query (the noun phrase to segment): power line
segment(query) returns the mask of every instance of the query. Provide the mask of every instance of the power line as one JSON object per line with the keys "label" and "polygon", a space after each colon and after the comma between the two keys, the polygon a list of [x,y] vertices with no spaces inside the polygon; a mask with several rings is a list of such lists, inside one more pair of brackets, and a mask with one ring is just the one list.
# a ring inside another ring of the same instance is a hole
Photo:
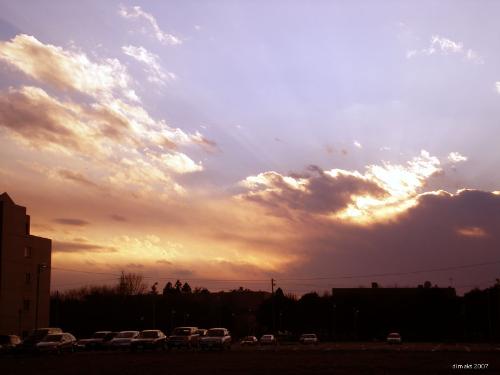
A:
{"label": "power line", "polygon": [[491,261],[493,262],[488,262],[471,264],[439,268],[418,270],[414,271],[400,272],[389,273],[371,274],[351,275],[339,276],[325,277],[303,278],[288,278],[278,279],[281,281],[288,281],[286,280],[295,281],[323,280],[344,279],[369,278],[374,277],[386,277],[401,276],[424,273],[440,272],[447,271],[470,268],[480,267],[489,265],[500,264],[500,261]]}
{"label": "power line", "polygon": [[[348,275],[321,277],[299,278],[280,278],[276,280],[280,282],[293,281],[313,281],[324,280],[347,279],[370,278],[390,277],[411,275],[424,273],[428,273],[448,271],[471,268],[481,267],[491,265],[500,264],[500,260],[494,260],[496,261],[485,262],[438,268],[416,270],[412,271],[371,274]],[[257,282],[268,283],[270,279],[224,279],[202,278],[191,278],[177,275],[176,275],[158,277],[152,276],[143,276],[144,278],[160,280],[164,280],[181,279],[187,281],[227,282]],[[108,275],[118,277],[120,277],[120,274],[102,272],[88,271],[55,267],[51,267],[52,270],[99,275]]]}

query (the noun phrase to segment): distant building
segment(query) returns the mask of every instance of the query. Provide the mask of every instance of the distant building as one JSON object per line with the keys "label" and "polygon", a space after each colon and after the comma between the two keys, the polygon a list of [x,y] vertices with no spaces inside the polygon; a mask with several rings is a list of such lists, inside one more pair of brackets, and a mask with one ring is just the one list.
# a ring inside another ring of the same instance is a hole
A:
{"label": "distant building", "polygon": [[0,334],[15,334],[24,335],[33,328],[48,326],[49,320],[50,290],[51,239],[30,235],[30,216],[26,214],[26,208],[15,204],[6,192],[0,196]]}

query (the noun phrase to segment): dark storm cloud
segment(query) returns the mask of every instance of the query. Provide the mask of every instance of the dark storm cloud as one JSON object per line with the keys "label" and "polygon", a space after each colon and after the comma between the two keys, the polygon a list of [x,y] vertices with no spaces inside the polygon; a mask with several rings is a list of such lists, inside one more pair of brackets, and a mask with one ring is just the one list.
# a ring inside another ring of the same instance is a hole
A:
{"label": "dark storm cloud", "polygon": [[[360,225],[337,221],[318,220],[304,230],[304,237],[293,245],[298,253],[307,248],[304,261],[296,268],[289,271],[305,275],[328,276],[355,275],[398,272],[410,272],[410,274],[390,279],[393,282],[414,284],[428,278],[443,283],[448,283],[450,279],[458,280],[461,284],[489,278],[493,280],[499,274],[494,266],[482,268],[466,268],[457,271],[411,274],[410,271],[431,269],[500,260],[500,195],[476,190],[463,190],[454,195],[445,192],[420,195],[417,205],[390,221],[365,225]],[[387,279],[382,278],[377,281],[383,282]]]}

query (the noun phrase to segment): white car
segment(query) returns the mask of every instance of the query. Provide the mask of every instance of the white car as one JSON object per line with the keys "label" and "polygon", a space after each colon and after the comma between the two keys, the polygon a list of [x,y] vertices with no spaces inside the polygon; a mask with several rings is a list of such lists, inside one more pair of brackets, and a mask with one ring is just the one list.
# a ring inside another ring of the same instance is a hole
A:
{"label": "white car", "polygon": [[316,344],[318,343],[318,339],[316,334],[302,334],[299,340],[300,343],[303,344]]}
{"label": "white car", "polygon": [[126,349],[130,348],[132,340],[138,337],[139,335],[139,331],[121,331],[111,340],[109,341],[108,345],[110,349]]}
{"label": "white car", "polygon": [[207,331],[206,336],[201,338],[199,345],[201,349],[210,349],[214,348],[225,349],[230,349],[232,340],[230,333],[226,328],[212,328]]}
{"label": "white car", "polygon": [[402,343],[402,339],[400,334],[395,332],[391,333],[387,336],[387,343],[392,344],[400,344]]}
{"label": "white car", "polygon": [[273,345],[277,343],[277,341],[274,335],[270,334],[265,334],[259,340],[261,345]]}

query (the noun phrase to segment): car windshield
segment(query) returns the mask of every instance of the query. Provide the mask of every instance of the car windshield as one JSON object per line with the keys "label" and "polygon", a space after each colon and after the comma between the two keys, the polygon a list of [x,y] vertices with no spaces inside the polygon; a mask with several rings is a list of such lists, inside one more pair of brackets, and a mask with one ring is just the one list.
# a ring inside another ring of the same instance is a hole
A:
{"label": "car windshield", "polygon": [[92,336],[92,338],[98,339],[103,338],[105,338],[107,334],[106,332],[95,332]]}
{"label": "car windshield", "polygon": [[224,330],[222,329],[212,329],[208,330],[207,336],[214,337],[223,337],[224,335]]}
{"label": "car windshield", "polygon": [[173,330],[173,335],[182,336],[187,336],[191,334],[191,329],[189,328],[177,328]]}
{"label": "car windshield", "polygon": [[125,332],[121,332],[115,337],[118,338],[131,338],[135,336],[135,332],[132,332],[129,331]]}
{"label": "car windshield", "polygon": [[62,340],[63,335],[61,334],[49,334],[41,341],[44,342],[58,342]]}
{"label": "car windshield", "polygon": [[143,331],[145,332],[141,332],[139,336],[141,338],[155,338],[159,337],[159,336],[157,331]]}
{"label": "car windshield", "polygon": [[401,336],[397,333],[392,333],[388,336],[391,338],[398,338]]}

